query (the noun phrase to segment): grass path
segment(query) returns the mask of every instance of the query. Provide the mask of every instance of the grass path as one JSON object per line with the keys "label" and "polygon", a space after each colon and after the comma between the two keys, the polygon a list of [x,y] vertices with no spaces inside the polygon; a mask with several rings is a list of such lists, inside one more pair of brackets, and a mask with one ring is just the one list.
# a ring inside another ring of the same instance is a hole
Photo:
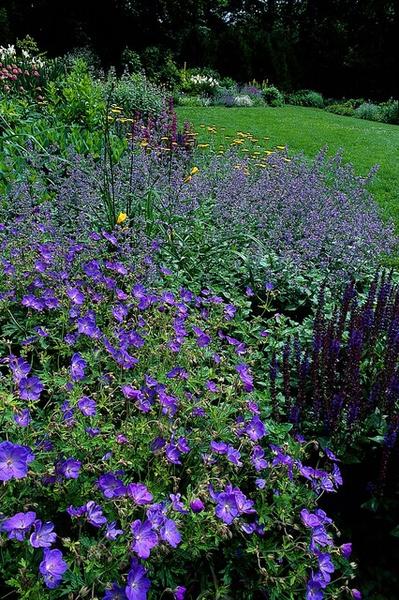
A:
{"label": "grass path", "polygon": [[393,219],[399,231],[399,126],[380,123],[335,115],[319,109],[287,106],[280,108],[226,108],[222,107],[194,108],[177,107],[177,111],[180,121],[189,120],[199,134],[198,143],[211,143],[217,151],[219,145],[227,146],[236,136],[237,131],[249,133],[257,139],[257,144],[263,148],[272,150],[279,145],[286,145],[291,153],[303,152],[312,158],[326,144],[329,148],[329,153],[334,153],[342,147],[345,160],[352,162],[358,175],[365,175],[373,165],[380,164],[380,169],[371,187],[372,192],[382,208],[383,214]]}

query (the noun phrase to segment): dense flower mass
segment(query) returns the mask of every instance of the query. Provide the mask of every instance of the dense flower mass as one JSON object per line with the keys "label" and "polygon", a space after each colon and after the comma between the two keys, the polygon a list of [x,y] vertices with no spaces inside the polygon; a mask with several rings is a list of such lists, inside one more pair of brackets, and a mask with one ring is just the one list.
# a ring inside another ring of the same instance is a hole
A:
{"label": "dense flower mass", "polygon": [[[265,562],[270,538],[279,546],[293,544],[289,561],[296,586],[305,593],[304,572],[309,578],[308,589],[317,582],[323,590],[333,585],[329,574],[338,569],[344,578],[351,570],[335,543],[327,515],[310,537],[300,518],[304,502],[310,514],[317,509],[316,498],[322,491],[334,492],[340,484],[336,463],[325,455],[323,468],[308,465],[306,445],[291,438],[286,427],[271,420],[262,404],[250,364],[242,359],[250,351],[235,330],[237,307],[204,288],[199,294],[175,285],[170,269],[157,267],[157,244],[146,255],[130,247],[129,230],[118,224],[113,232],[93,233],[79,241],[65,234],[58,238],[56,221],[34,223],[37,234],[22,254],[19,245],[33,224],[28,214],[27,227],[21,218],[18,237],[2,233],[3,273],[0,292],[3,308],[12,311],[15,329],[9,331],[13,351],[1,359],[2,388],[10,390],[4,414],[10,441],[0,442],[1,478],[5,483],[6,505],[14,507],[2,517],[1,532],[7,539],[32,546],[33,552],[27,580],[45,595],[62,585],[74,586],[71,570],[105,598],[145,599],[151,593],[158,595],[172,584],[174,598],[196,593],[195,561],[206,560],[200,547],[223,569],[227,567],[237,573],[242,589],[267,589],[260,570],[246,582],[245,571],[255,569],[254,552]],[[81,569],[94,551],[97,558],[92,578]],[[278,562],[274,563],[276,590],[284,584],[283,569]],[[6,567],[19,580],[13,564],[11,548],[6,541]],[[296,531],[294,543],[275,524],[279,522]],[[161,565],[168,566],[168,585],[160,574]],[[106,581],[101,573],[104,560],[108,563]],[[288,513],[279,500],[283,496],[290,507]],[[74,544],[81,544],[78,556],[73,552]]]}

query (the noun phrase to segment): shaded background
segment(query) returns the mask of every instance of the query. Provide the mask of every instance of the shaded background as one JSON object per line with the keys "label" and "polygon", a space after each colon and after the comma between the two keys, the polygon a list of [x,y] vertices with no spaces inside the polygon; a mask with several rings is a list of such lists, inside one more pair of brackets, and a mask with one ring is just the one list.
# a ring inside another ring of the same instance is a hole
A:
{"label": "shaded background", "polygon": [[398,96],[397,40],[399,32],[399,3],[394,0],[0,0],[0,46],[30,34],[50,56],[60,55],[76,47],[89,46],[98,54],[104,67],[121,67],[121,53],[127,47],[157,59],[169,53],[179,66],[209,66],[241,82],[266,79],[287,91],[309,87],[331,97],[359,97],[380,100]]}

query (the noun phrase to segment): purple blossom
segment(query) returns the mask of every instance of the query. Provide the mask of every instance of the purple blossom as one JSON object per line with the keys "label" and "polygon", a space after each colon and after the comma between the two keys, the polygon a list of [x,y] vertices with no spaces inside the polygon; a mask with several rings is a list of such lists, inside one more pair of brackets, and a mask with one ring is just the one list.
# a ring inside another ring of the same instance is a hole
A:
{"label": "purple blossom", "polygon": [[39,400],[42,390],[43,392],[44,387],[39,378],[35,376],[31,377],[24,377],[19,380],[19,393],[21,398],[25,400],[34,401]]}
{"label": "purple blossom", "polygon": [[85,376],[85,369],[87,365],[86,361],[83,359],[79,353],[75,353],[72,357],[71,366],[71,377],[73,381],[78,381],[82,380]]}
{"label": "purple blossom", "polygon": [[327,585],[331,580],[331,574],[336,570],[332,561],[330,554],[326,553],[318,553],[317,555],[318,559],[320,572],[324,581]]}
{"label": "purple blossom", "polygon": [[31,370],[31,366],[27,361],[22,358],[18,358],[11,356],[9,364],[10,364],[10,368],[13,374],[14,382],[19,383],[21,379],[26,378],[28,374],[29,374]]}
{"label": "purple blossom", "polygon": [[128,600],[146,600],[148,591],[151,586],[151,583],[147,576],[147,571],[135,558],[131,562],[130,572],[129,570],[125,592]]}
{"label": "purple blossom", "polygon": [[358,589],[354,588],[351,590],[352,598],[355,600],[360,600],[362,599],[362,595],[360,591]]}
{"label": "purple blossom", "polygon": [[153,499],[152,495],[144,484],[138,483],[132,483],[127,486],[127,495],[138,505],[145,505],[150,503]]}
{"label": "purple blossom", "polygon": [[43,560],[39,566],[39,570],[43,577],[47,587],[51,589],[58,587],[62,580],[62,576],[68,568],[67,563],[63,560],[63,556],[61,551],[57,549],[52,550],[45,548],[43,555]]}
{"label": "purple blossom", "polygon": [[259,446],[254,446],[254,447],[251,454],[251,461],[256,471],[260,471],[266,468],[268,465],[267,461],[264,458],[264,453],[263,449]]}
{"label": "purple blossom", "polygon": [[248,366],[246,364],[242,363],[235,366],[236,370],[237,371],[239,375],[245,391],[247,392],[251,392],[254,390],[253,379]]}
{"label": "purple blossom", "polygon": [[36,519],[36,512],[30,511],[25,513],[23,512],[17,513],[12,517],[5,520],[1,523],[0,530],[6,532],[8,539],[15,539],[19,541],[23,541]]}
{"label": "purple blossom", "polygon": [[350,543],[346,543],[341,545],[340,550],[343,557],[348,560],[350,557],[352,553],[352,544]]}
{"label": "purple blossom", "polygon": [[184,600],[186,591],[187,591],[185,587],[183,586],[177,586],[173,592],[174,598],[174,600]]}
{"label": "purple blossom", "polygon": [[107,518],[103,515],[101,506],[97,505],[94,501],[90,501],[85,505],[86,513],[86,517],[88,522],[95,527],[100,527],[107,522]]}
{"label": "purple blossom", "polygon": [[126,493],[126,487],[121,480],[117,478],[114,474],[110,473],[102,474],[97,481],[97,485],[102,492],[105,498],[109,499],[124,496]]}
{"label": "purple blossom", "polygon": [[190,502],[190,506],[191,510],[195,513],[199,513],[203,511],[205,508],[205,506],[201,499],[197,498]]}
{"label": "purple blossom", "polygon": [[239,511],[237,505],[236,498],[235,494],[231,493],[225,493],[223,492],[217,495],[217,505],[215,509],[215,515],[221,520],[229,526],[238,515]]}
{"label": "purple blossom", "polygon": [[174,521],[170,519],[166,519],[164,523],[160,529],[160,536],[163,541],[165,541],[174,548],[178,546],[181,541],[181,535]]}
{"label": "purple blossom", "polygon": [[311,579],[308,583],[306,591],[306,600],[323,600],[324,596],[323,590],[321,585],[317,580]]}
{"label": "purple blossom", "polygon": [[5,442],[0,443],[0,481],[7,481],[13,479],[20,479],[26,477],[28,473],[28,466],[34,459],[34,455],[28,447],[5,441]]}
{"label": "purple blossom", "polygon": [[257,441],[263,437],[267,434],[266,428],[260,418],[256,414],[252,419],[245,428],[245,432],[252,441]]}
{"label": "purple blossom", "polygon": [[104,596],[103,595],[103,600],[126,600],[127,598],[126,594],[125,593],[125,589],[115,583],[113,583],[111,588],[106,590]]}
{"label": "purple blossom", "polygon": [[110,540],[114,541],[117,537],[123,534],[125,532],[121,529],[118,529],[115,521],[112,522],[107,524],[106,528],[105,537]]}
{"label": "purple blossom", "polygon": [[131,529],[133,536],[133,541],[131,547],[133,551],[137,554],[139,558],[147,559],[150,555],[151,549],[158,544],[158,534],[153,530],[152,523],[148,520],[143,522],[138,519],[131,524]]}
{"label": "purple blossom", "polygon": [[85,299],[84,295],[78,288],[74,287],[69,287],[71,288],[67,288],[66,292],[68,296],[74,304],[79,305],[85,304],[84,303]]}
{"label": "purple blossom", "polygon": [[34,531],[30,537],[30,542],[31,546],[35,548],[42,547],[49,548],[56,540],[56,534],[54,531],[54,525],[51,521],[43,523],[41,520],[35,520],[34,525]]}
{"label": "purple blossom", "polygon": [[78,402],[77,404],[79,409],[83,415],[88,416],[94,416],[96,413],[96,403],[94,400],[87,396],[83,396]]}
{"label": "purple blossom", "polygon": [[79,477],[81,466],[81,462],[71,457],[58,464],[58,471],[67,479],[76,479]]}
{"label": "purple blossom", "polygon": [[13,418],[14,418],[15,423],[21,427],[28,427],[31,422],[31,418],[29,409],[26,408],[15,414]]}

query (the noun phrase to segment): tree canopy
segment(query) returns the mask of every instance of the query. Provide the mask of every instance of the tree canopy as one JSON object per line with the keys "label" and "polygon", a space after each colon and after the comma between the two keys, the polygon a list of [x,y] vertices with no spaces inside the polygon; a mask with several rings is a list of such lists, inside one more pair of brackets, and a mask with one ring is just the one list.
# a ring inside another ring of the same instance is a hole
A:
{"label": "tree canopy", "polygon": [[242,82],[254,79],[266,79],[285,89],[312,88],[331,96],[361,96],[380,99],[398,95],[398,78],[395,67],[399,9],[396,0],[70,0],[66,2],[50,0],[4,0],[0,12],[0,44],[8,43],[29,33],[50,56],[60,54],[75,47],[90,46],[100,57],[104,66],[119,65],[122,51],[127,47],[140,53],[150,47],[157,47],[161,53],[170,52],[180,66],[185,62],[190,66],[209,66]]}

